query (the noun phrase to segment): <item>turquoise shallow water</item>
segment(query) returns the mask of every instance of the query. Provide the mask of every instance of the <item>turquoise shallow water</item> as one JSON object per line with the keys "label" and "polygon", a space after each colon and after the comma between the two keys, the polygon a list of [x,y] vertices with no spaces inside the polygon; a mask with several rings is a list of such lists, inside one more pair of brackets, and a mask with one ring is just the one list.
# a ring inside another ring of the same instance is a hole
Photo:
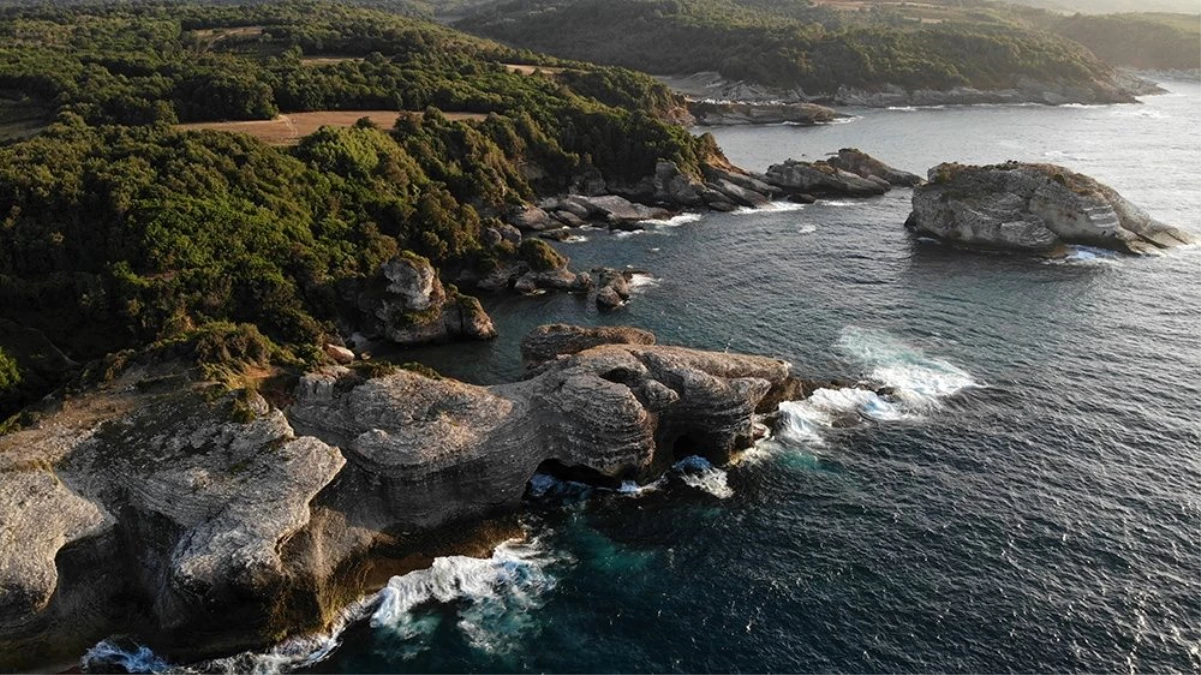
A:
{"label": "turquoise shallow water", "polygon": [[[582,299],[559,295],[486,301],[502,335],[496,343],[413,353],[450,374],[484,384],[519,375],[517,342],[528,329],[549,321],[632,324],[654,330],[664,342],[783,356],[804,373],[872,377],[902,388],[898,404],[842,391],[786,407],[787,428],[734,467],[685,464],[651,489],[608,494],[538,479],[526,521],[529,540],[502,547],[491,560],[442,559],[435,569],[396,579],[336,637],[292,647],[295,652],[240,663],[328,672],[554,671],[573,672],[840,671],[844,672],[1201,671],[1201,322],[1200,251],[1187,249],[1156,258],[1120,258],[1084,249],[1064,263],[958,252],[908,239],[903,230],[910,193],[900,190],[878,199],[698,218],[623,237],[594,230],[583,243],[560,245],[578,266],[631,264],[654,273],[626,309],[604,316]],[[1169,82],[1172,93],[1137,106],[860,111],[852,122],[816,129],[781,127],[720,130],[717,138],[734,162],[756,170],[789,156],[811,158],[854,145],[906,170],[921,171],[941,161],[991,162],[1012,159],[1057,162],[1101,179],[1164,220],[1201,232],[1201,85]]]}

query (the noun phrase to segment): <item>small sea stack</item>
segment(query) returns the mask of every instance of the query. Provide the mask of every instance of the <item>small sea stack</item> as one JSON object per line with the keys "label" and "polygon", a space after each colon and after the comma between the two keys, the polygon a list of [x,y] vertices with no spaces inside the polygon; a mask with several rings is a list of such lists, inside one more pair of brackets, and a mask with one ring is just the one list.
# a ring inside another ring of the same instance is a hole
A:
{"label": "small sea stack", "polygon": [[972,166],[955,163],[942,163],[929,171],[929,183],[915,189],[912,200],[913,210],[905,225],[912,232],[962,247],[1027,252],[1052,257],[1065,256],[1068,245],[1087,245],[1133,254],[1144,254],[1197,241],[1196,236],[1159,221],[1109,187],[1091,178],[1057,165],[1008,162],[1000,165]]}

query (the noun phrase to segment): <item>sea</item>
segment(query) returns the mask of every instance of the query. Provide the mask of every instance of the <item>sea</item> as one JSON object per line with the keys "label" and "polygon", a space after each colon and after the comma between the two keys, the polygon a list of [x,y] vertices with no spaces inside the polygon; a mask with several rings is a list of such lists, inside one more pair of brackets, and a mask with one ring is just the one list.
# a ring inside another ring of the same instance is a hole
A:
{"label": "sea", "polygon": [[[779,430],[728,467],[685,459],[656,484],[606,491],[535,475],[522,521],[526,536],[501,545],[490,558],[440,557],[431,568],[392,579],[383,591],[350,608],[334,631],[192,669],[323,672],[904,672],[1201,672],[1201,250],[1191,247],[1142,258],[1077,247],[1064,261],[960,251],[905,233],[911,190],[899,189],[879,198],[676,217],[631,234],[594,229],[558,246],[579,270],[598,265],[638,268],[633,299],[624,309],[602,315],[587,299],[559,294],[484,299],[501,335],[492,343],[422,350],[406,355],[468,382],[489,384],[521,377],[519,339],[542,323],[625,324],[653,330],[663,343],[782,357],[800,374],[871,380],[897,388],[889,400],[865,391],[827,389],[807,401],[785,403]],[[817,160],[844,147],[857,147],[901,169],[922,173],[939,163],[1051,162],[1094,176],[1166,222],[1201,233],[1201,83],[1167,80],[1168,92],[1129,106],[988,106],[850,111],[846,122],[815,128],[776,126],[712,129],[731,161],[759,172],[786,158]],[[101,643],[84,660],[139,670],[175,669],[152,653]]]}

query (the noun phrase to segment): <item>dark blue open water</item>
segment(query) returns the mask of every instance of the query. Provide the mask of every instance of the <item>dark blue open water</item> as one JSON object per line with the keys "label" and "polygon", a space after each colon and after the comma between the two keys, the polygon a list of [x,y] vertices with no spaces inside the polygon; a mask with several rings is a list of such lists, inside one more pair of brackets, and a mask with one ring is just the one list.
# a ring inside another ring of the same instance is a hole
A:
{"label": "dark blue open water", "polygon": [[[900,190],[882,198],[771,212],[715,215],[626,237],[591,231],[588,241],[560,246],[582,268],[596,264],[644,266],[656,276],[625,310],[601,316],[585,300],[559,295],[488,303],[503,337],[491,344],[421,354],[449,374],[485,384],[519,375],[517,342],[528,329],[549,321],[632,324],[654,330],[664,342],[783,356],[804,373],[873,377],[900,386],[906,395],[899,406],[842,391],[788,409],[788,428],[735,466],[674,475],[661,486],[634,494],[579,494],[569,485],[539,484],[549,494],[529,509],[527,541],[503,546],[491,560],[441,559],[434,569],[401,577],[336,640],[319,643],[334,651],[312,671],[537,671],[1146,672],[1201,671],[1201,251],[1186,250],[1155,258],[1119,258],[1083,250],[1066,263],[952,251],[906,238],[909,191]],[[722,130],[716,136],[733,161],[750,168],[854,145],[902,168],[920,172],[941,161],[992,162],[1013,159],[1058,162],[1107,182],[1164,220],[1201,231],[1201,85],[1169,82],[1174,94],[1146,99],[1142,106],[861,111],[853,122],[819,129],[779,127]],[[862,420],[848,428],[831,424],[849,413]],[[275,656],[259,665],[295,663]]]}

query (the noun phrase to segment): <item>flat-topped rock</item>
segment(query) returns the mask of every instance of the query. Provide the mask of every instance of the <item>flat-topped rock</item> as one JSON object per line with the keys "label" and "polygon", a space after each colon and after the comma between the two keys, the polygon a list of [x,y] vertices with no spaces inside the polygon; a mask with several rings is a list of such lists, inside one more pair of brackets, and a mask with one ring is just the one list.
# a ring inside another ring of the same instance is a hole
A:
{"label": "flat-topped rock", "polygon": [[521,343],[522,358],[527,367],[533,367],[561,356],[571,355],[604,344],[625,344],[654,345],[656,341],[655,335],[648,331],[626,326],[605,326],[587,327],[564,324],[552,324],[539,327],[524,337]]}
{"label": "flat-topped rock", "polygon": [[1110,188],[1089,177],[1055,165],[1011,162],[992,166],[942,164],[930,170],[928,183],[914,190],[913,211],[905,225],[910,231],[966,247],[1023,251],[1052,256],[1064,255],[1066,244],[1094,246],[1129,253],[1148,253],[1160,249],[1197,242],[1196,235],[1160,222]]}

